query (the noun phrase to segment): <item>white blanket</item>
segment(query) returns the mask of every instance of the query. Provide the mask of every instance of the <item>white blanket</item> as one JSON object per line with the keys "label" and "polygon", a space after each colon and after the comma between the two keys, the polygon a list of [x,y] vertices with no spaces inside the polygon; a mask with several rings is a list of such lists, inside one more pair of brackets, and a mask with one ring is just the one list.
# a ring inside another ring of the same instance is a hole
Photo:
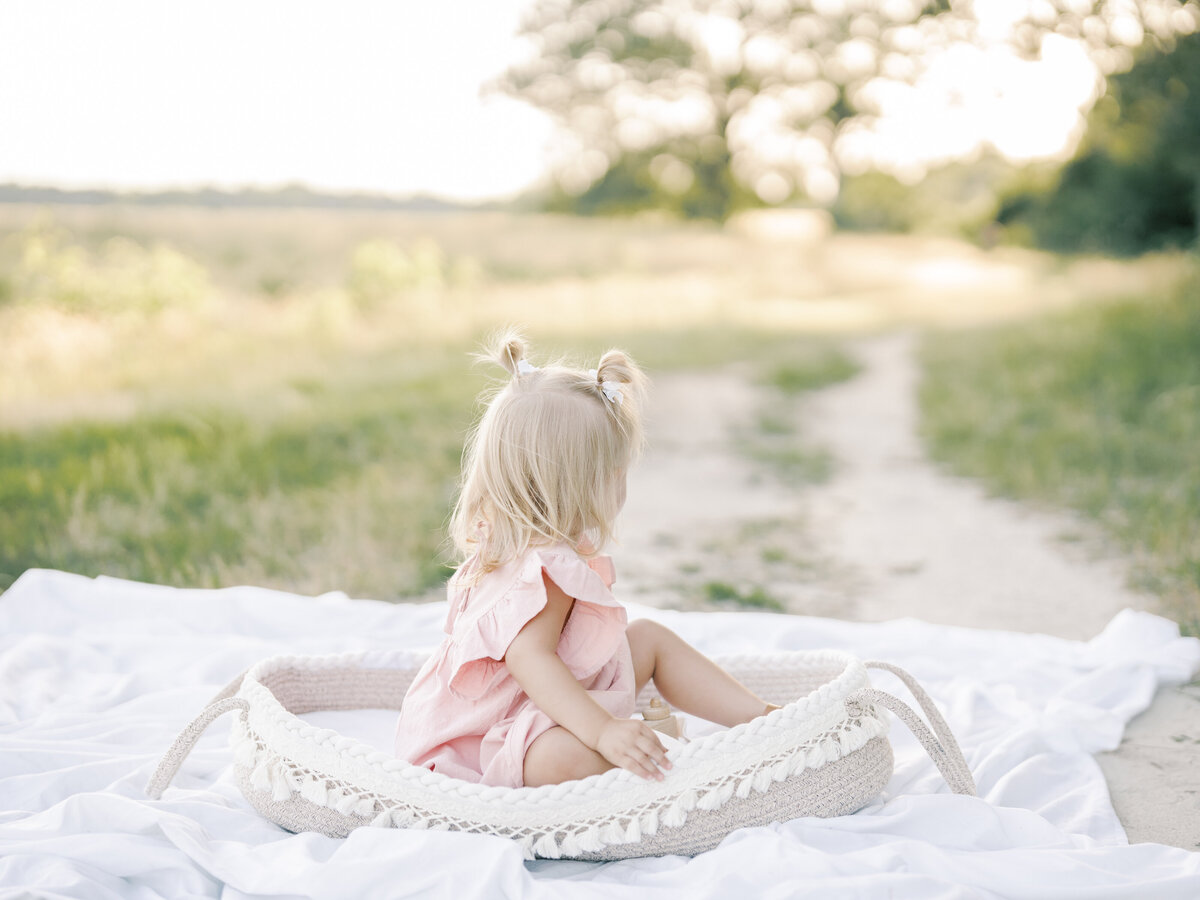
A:
{"label": "white blanket", "polygon": [[[184,724],[234,675],[258,659],[279,653],[322,654],[356,649],[435,646],[440,637],[445,604],[393,605],[329,595],[313,599],[259,589],[185,590],[31,570],[0,599],[0,897],[447,897],[872,897],[1200,898],[1200,854],[1154,844],[1129,845],[1111,806],[1103,777],[1090,754],[1117,746],[1128,719],[1147,706],[1158,686],[1187,680],[1200,664],[1200,641],[1180,638],[1174,623],[1126,610],[1091,642],[939,626],[907,619],[874,625],[760,613],[677,613],[630,606],[630,615],[659,619],[709,654],[832,647],[900,664],[919,678],[946,713],[980,787],[979,799],[952,795],[918,744],[899,722],[892,726],[897,768],[884,796],[857,814],[832,820],[802,819],[734,832],[716,849],[700,856],[639,859],[607,864],[523,860],[517,847],[501,837],[365,828],[342,840],[282,831],[252,810],[231,781],[226,719],[213,724],[160,802],[149,801],[142,792],[158,758]],[[903,687],[883,672],[875,684],[903,697]]]}

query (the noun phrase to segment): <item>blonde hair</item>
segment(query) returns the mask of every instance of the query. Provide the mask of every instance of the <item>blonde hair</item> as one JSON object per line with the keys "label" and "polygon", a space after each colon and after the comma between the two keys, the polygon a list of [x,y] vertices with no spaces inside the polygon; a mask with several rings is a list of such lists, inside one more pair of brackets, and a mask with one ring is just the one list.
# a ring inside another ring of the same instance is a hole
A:
{"label": "blonde hair", "polygon": [[510,561],[535,545],[566,542],[587,557],[610,541],[623,498],[623,473],[640,451],[643,442],[642,409],[647,379],[631,358],[618,349],[606,352],[591,372],[559,364],[536,369],[527,362],[527,343],[517,332],[508,332],[495,339],[480,358],[501,365],[511,378],[490,399],[467,444],[464,454],[462,482],[450,526],[450,536],[462,557],[477,556],[471,572],[476,577]]}

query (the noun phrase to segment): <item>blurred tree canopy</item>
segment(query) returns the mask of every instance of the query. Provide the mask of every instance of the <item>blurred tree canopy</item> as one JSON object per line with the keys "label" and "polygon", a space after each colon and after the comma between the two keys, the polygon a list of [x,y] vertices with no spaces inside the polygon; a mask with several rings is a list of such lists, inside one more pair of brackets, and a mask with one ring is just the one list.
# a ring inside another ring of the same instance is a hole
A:
{"label": "blurred tree canopy", "polygon": [[1055,33],[1083,44],[1102,73],[1128,66],[1128,52],[1148,35],[1165,37],[1195,27],[1195,0],[537,0],[521,28],[530,53],[503,75],[498,87],[551,113],[577,143],[557,176],[557,206],[579,212],[614,212],[649,207],[667,208],[687,216],[722,220],[740,207],[779,204],[795,198],[825,206],[836,199],[847,160],[846,147],[880,115],[888,83],[914,83],[928,49],[980,40],[977,8],[988,2],[1019,4],[1021,11],[1009,37],[1019,47],[1036,55],[1043,35]]}
{"label": "blurred tree canopy", "polygon": [[1046,178],[1046,166],[1038,166],[1029,171],[991,153],[979,159],[951,163],[933,170],[917,184],[907,184],[888,174],[876,171],[845,177],[837,199],[830,209],[838,228],[853,231],[948,234],[991,245],[1002,231],[996,224],[999,196]]}
{"label": "blurred tree canopy", "polygon": [[1124,255],[1200,243],[1200,33],[1178,38],[1173,47],[1145,51],[1130,70],[1111,79],[1108,92],[1091,112],[1087,137],[1076,157],[1063,168],[1056,182],[1046,190],[1024,190],[1007,198],[996,219],[1008,228],[1026,232],[1033,242],[1048,249],[1070,252],[1099,252]]}

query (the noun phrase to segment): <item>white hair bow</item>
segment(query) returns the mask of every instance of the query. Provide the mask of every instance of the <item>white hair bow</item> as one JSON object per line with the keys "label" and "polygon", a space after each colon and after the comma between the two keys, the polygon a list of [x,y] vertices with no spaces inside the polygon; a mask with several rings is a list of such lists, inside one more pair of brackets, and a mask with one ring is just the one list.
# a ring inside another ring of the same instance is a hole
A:
{"label": "white hair bow", "polygon": [[[610,381],[604,381],[599,384],[602,391],[607,400],[619,406],[623,400],[623,395],[620,389],[622,383]],[[598,379],[598,371],[592,368],[588,374],[593,380]]]}
{"label": "white hair bow", "polygon": [[517,371],[518,375],[526,375],[539,370],[538,367],[534,366],[525,359],[520,359],[517,364]]}

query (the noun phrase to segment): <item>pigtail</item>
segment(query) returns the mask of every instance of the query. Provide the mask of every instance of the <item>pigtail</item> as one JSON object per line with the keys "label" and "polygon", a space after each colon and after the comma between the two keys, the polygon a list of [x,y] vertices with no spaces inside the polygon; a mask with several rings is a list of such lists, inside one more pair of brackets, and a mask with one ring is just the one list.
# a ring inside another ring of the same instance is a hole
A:
{"label": "pigtail", "polygon": [[595,373],[595,389],[599,390],[610,418],[617,426],[628,442],[632,453],[637,456],[643,446],[642,412],[648,379],[634,361],[622,350],[612,349],[603,354]]}
{"label": "pigtail", "polygon": [[483,352],[476,355],[477,360],[496,364],[503,368],[509,375],[514,377],[532,368],[527,362],[528,344],[523,335],[514,328],[498,333],[489,340]]}

